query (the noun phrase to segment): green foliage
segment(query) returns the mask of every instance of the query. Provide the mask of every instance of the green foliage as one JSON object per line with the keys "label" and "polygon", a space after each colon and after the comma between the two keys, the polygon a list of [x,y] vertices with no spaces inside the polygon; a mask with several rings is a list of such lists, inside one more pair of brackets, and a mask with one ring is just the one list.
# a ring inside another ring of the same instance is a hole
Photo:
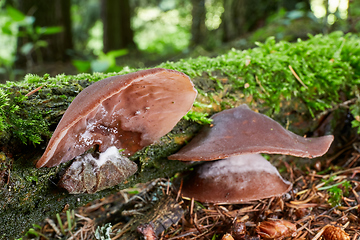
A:
{"label": "green foliage", "polygon": [[[244,98],[251,97],[250,104],[256,104],[266,110],[267,116],[280,112],[283,101],[301,101],[307,106],[308,112],[303,112],[313,116],[327,109],[335,106],[343,101],[340,94],[348,99],[359,98],[360,70],[360,39],[357,35],[335,32],[325,36],[321,35],[311,36],[309,40],[292,43],[284,41],[277,42],[272,38],[268,38],[265,43],[257,43],[258,47],[242,51],[234,49],[225,54],[214,58],[202,57],[194,59],[184,59],[177,62],[167,62],[158,66],[183,72],[191,77],[197,85],[199,93],[204,96],[206,92],[209,99],[216,91],[225,92],[229,98],[240,99],[232,93],[240,92],[244,94]],[[25,97],[1,90],[0,95],[0,130],[4,132],[10,130],[24,142],[40,143],[42,135],[46,134],[48,123],[42,118],[47,112],[40,112],[36,107],[24,108],[27,101]],[[24,81],[19,83],[7,83],[2,89],[11,89],[18,86],[28,89],[33,89],[40,86],[46,85],[46,89],[74,84],[80,80],[85,80],[91,83],[110,76],[129,73],[140,69],[123,68],[120,72],[107,73],[79,74],[75,76],[60,75],[53,77],[46,75],[42,77],[30,74],[26,76]],[[186,118],[208,124],[208,118],[203,114],[189,112]],[[360,101],[350,107],[355,117],[354,126],[360,126],[360,108]],[[211,81],[214,85],[203,89],[200,81],[208,74],[206,81]],[[207,112],[211,106],[198,106],[201,112]],[[227,85],[231,83],[231,89],[225,89],[223,80],[225,76]],[[295,71],[299,78],[295,77],[289,66]],[[226,104],[225,101],[218,104]]]}
{"label": "green foliage", "polygon": [[155,53],[162,56],[169,54],[177,53],[185,49],[189,44],[191,36],[190,32],[191,24],[191,15],[188,14],[191,7],[191,2],[178,1],[181,7],[177,7],[175,3],[171,6],[166,6],[141,8],[137,8],[137,12],[133,19],[133,27],[135,32],[134,39],[139,49],[151,53]]}
{"label": "green foliage", "polygon": [[305,38],[308,33],[317,33],[322,32],[323,24],[319,19],[314,16],[313,12],[307,9],[304,4],[298,3],[295,10],[288,11],[284,8],[280,8],[277,12],[269,16],[266,20],[266,25],[256,30],[249,38],[249,42],[260,41],[264,41],[270,36],[274,36],[278,40],[295,41],[299,37]]}
{"label": "green foliage", "polygon": [[68,232],[68,234],[72,234],[71,231],[72,231],[72,227],[77,225],[76,224],[75,211],[73,210],[67,210],[66,213],[67,225],[68,227],[67,232],[65,231],[64,224],[63,224],[59,213],[56,214],[56,216],[60,229],[61,232],[65,237]]}
{"label": "green foliage", "polygon": [[116,58],[128,54],[128,50],[126,49],[119,49],[121,50],[117,50],[111,51],[107,53],[100,52],[96,59],[88,61],[86,60],[74,60],[72,61],[73,65],[77,68],[78,72],[89,72],[90,70],[93,72],[117,72],[122,70],[122,67],[117,66],[116,63]]}
{"label": "green foliage", "polygon": [[29,106],[25,107],[24,102],[27,98],[26,96],[19,94],[14,94],[10,91],[7,92],[2,89],[0,91],[0,136],[4,137],[6,136],[2,136],[7,132],[11,132],[25,144],[29,143],[38,144],[42,141],[42,135],[48,135],[48,123],[44,119],[39,109],[37,109],[33,106]]}
{"label": "green foliage", "polygon": [[[199,76],[206,72],[210,75],[215,72],[219,72],[229,78],[234,89],[241,90],[247,96],[253,96],[253,103],[261,99],[263,103],[269,110],[269,114],[280,112],[281,102],[298,98],[305,103],[310,113],[314,117],[315,113],[329,108],[342,101],[338,94],[343,93],[349,99],[355,96],[354,91],[360,83],[360,42],[358,36],[350,34],[345,35],[340,32],[335,32],[326,36],[320,35],[312,36],[306,41],[299,40],[295,43],[281,41],[277,43],[273,37],[268,38],[264,43],[257,43],[258,47],[243,51],[234,49],[226,54],[210,59],[202,56],[196,59],[182,60],[176,63],[170,62],[159,65],[162,67],[174,69],[184,72],[192,77]],[[289,66],[296,72],[301,82],[293,74]]]}
{"label": "green foliage", "polygon": [[341,206],[341,201],[344,195],[348,195],[349,191],[352,187],[349,181],[345,180],[342,181],[334,184],[330,184],[333,183],[336,177],[336,175],[332,175],[329,179],[325,180],[321,180],[325,183],[323,187],[318,188],[318,190],[327,190],[329,197],[328,202],[329,202],[331,206],[335,207],[336,206]]}
{"label": "green foliage", "polygon": [[196,122],[200,124],[211,124],[212,120],[211,118],[208,118],[208,113],[198,112],[192,111],[190,110],[183,118],[186,120],[191,120]]}
{"label": "green foliage", "polygon": [[212,105],[207,105],[199,102],[195,100],[195,101],[193,104],[194,107],[201,109],[200,111],[196,111],[190,110],[183,118],[186,120],[191,120],[203,125],[210,124],[211,124],[212,120],[212,119],[208,117],[209,113],[208,115],[207,110],[210,110],[212,107]]}
{"label": "green foliage", "polygon": [[65,229],[64,229],[62,221],[59,213],[57,213],[56,216],[60,229],[62,234],[65,235]]}
{"label": "green foliage", "polygon": [[354,116],[354,120],[352,122],[352,126],[357,128],[359,130],[356,132],[360,133],[360,100],[359,89],[357,87],[353,87],[355,88],[355,92],[354,90],[357,99],[356,103],[350,106],[350,110],[352,115]]}
{"label": "green foliage", "polygon": [[9,99],[7,95],[1,88],[0,91],[0,132],[5,130],[6,126],[7,127],[4,123],[6,119],[6,113],[5,108],[9,105],[8,100],[9,102]]}
{"label": "green foliage", "polygon": [[37,182],[38,182],[38,177],[36,176],[26,176],[26,178],[25,176],[26,180],[32,182],[32,181]]}
{"label": "green foliage", "polygon": [[41,228],[42,227],[36,224],[33,224],[33,228],[30,228],[26,234],[24,235],[27,237],[31,238],[33,236],[37,237],[41,237],[45,239],[49,239],[49,238],[45,236],[45,235],[40,232]]}
{"label": "green foliage", "polygon": [[2,109],[5,113],[7,121],[2,123],[0,129],[2,128],[5,130],[10,131],[16,136],[25,144],[29,142],[35,144],[39,144],[42,140],[42,135],[47,134],[48,124],[44,119],[42,115],[38,110],[33,107],[22,107],[24,101],[27,97],[22,95],[13,97],[13,95],[11,95],[13,98],[9,105]]}
{"label": "green foliage", "polygon": [[[31,16],[27,16],[15,8],[7,5],[5,9],[0,10],[0,19],[3,20],[1,29],[2,35],[6,37],[12,42],[16,41],[16,37],[28,37],[30,41],[24,44],[20,49],[20,53],[27,56],[33,52],[35,52],[37,56],[39,62],[42,63],[42,54],[40,48],[48,47],[48,43],[46,41],[39,39],[44,35],[49,35],[58,33],[62,31],[62,27],[58,26],[40,27],[34,25],[35,18]],[[4,57],[0,57],[0,73],[8,73],[10,80],[14,80],[15,74],[20,71],[13,68],[15,60],[15,45],[11,45],[12,50],[10,56]]]}

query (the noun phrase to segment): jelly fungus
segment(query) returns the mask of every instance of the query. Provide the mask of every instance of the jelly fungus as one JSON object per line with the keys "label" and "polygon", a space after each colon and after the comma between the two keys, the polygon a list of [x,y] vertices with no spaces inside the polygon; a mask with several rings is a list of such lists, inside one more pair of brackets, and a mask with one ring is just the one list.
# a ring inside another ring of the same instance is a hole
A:
{"label": "jelly fungus", "polygon": [[222,160],[207,162],[198,167],[185,178],[182,187],[182,193],[184,197],[189,197],[202,202],[217,203],[229,203],[234,204],[276,196],[280,196],[291,189],[292,184],[282,179],[276,168],[269,162],[259,154],[246,154],[230,157]]}
{"label": "jelly fungus", "polygon": [[172,160],[195,161],[206,161],[219,159],[242,154],[249,154],[260,153],[294,155],[292,156],[312,158],[320,156],[326,153],[330,146],[334,138],[332,135],[314,138],[307,138],[299,136],[282,127],[279,123],[264,115],[250,110],[248,106],[244,104],[236,108],[225,110],[212,116],[213,121],[211,125],[203,128],[200,133],[178,152],[167,158]]}
{"label": "jelly fungus", "polygon": [[119,149],[124,149],[125,155],[130,155],[157,140],[171,130],[181,118],[191,108],[197,93],[189,77],[183,73],[167,69],[155,68],[119,76],[110,77],[97,82],[84,89],[72,102],[59,123],[43,155],[37,163],[35,167],[53,167],[70,160],[98,144],[99,151],[103,152],[110,147],[114,146]]}

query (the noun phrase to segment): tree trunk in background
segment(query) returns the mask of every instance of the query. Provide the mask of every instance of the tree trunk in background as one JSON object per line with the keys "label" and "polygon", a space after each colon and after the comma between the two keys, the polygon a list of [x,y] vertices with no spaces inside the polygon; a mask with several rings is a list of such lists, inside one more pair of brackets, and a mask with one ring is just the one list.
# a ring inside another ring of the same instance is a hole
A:
{"label": "tree trunk in background", "polygon": [[242,35],[247,31],[245,14],[246,14],[247,10],[246,0],[224,0],[224,12],[222,16],[222,22],[220,27],[222,28],[223,32],[223,41],[226,42],[236,38],[237,37]]}
{"label": "tree trunk in background", "polygon": [[297,8],[297,3],[298,4],[302,4],[300,5],[298,5],[299,8],[301,6],[301,9],[306,11],[311,9],[311,7],[310,0],[281,0],[280,5],[280,7],[282,7],[289,11],[293,10]]}
{"label": "tree trunk in background", "polygon": [[206,0],[191,0],[193,9],[192,10],[192,18],[191,35],[192,33],[191,45],[199,45],[203,43],[206,40],[207,30],[205,23],[206,16],[205,1]]}
{"label": "tree trunk in background", "polygon": [[103,50],[105,53],[109,51],[114,50],[132,47],[136,47],[133,40],[134,35],[130,25],[131,17],[131,11],[130,7],[129,0],[101,0],[101,16],[103,23],[103,42],[104,46]]}
{"label": "tree trunk in background", "polygon": [[[19,10],[23,12],[24,14],[34,16],[35,18],[34,26],[46,27],[57,26],[62,26],[63,31],[59,33],[47,35],[44,35],[39,39],[47,41],[48,46],[40,49],[43,60],[52,62],[59,61],[65,61],[69,59],[68,50],[74,49],[73,48],[70,10],[71,4],[70,0],[54,0],[50,1],[46,0],[19,0]],[[19,51],[24,44],[32,41],[27,35],[26,37],[19,38],[17,55],[20,65],[24,65],[26,60],[24,55],[21,55]],[[33,52],[31,57],[34,62],[39,62],[39,60]]]}
{"label": "tree trunk in background", "polygon": [[353,0],[354,1],[349,0],[348,16],[349,30],[350,32],[357,33],[360,31],[360,2]]}
{"label": "tree trunk in background", "polygon": [[283,0],[280,2],[276,0],[224,0],[224,12],[222,16],[222,22],[220,27],[224,33],[222,38],[223,42],[227,42],[239,37],[243,36],[248,33],[257,29],[264,26],[266,19],[271,15],[277,12],[279,8],[284,7],[288,11],[295,10],[298,3],[304,3],[303,10],[310,10],[310,4],[309,0]]}

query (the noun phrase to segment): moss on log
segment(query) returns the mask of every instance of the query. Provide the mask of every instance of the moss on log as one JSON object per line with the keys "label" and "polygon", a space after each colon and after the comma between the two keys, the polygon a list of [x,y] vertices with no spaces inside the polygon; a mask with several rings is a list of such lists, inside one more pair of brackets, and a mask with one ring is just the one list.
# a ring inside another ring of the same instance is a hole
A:
{"label": "moss on log", "polygon": [[171,177],[177,172],[188,169],[191,165],[175,161],[170,161],[165,157],[175,152],[187,141],[191,139],[201,127],[197,113],[212,113],[244,103],[272,117],[291,130],[299,134],[313,131],[318,125],[317,117],[319,113],[336,107],[345,100],[354,99],[350,107],[355,116],[360,116],[360,108],[357,102],[360,80],[360,46],[358,37],[339,33],[334,33],[328,36],[315,36],[306,41],[300,41],[296,43],[281,42],[277,43],[271,38],[256,48],[244,51],[233,50],[216,58],[201,57],[197,58],[165,63],[158,66],[184,72],[190,76],[199,92],[198,96],[188,120],[181,120],[172,131],[158,142],[136,153],[131,159],[138,164],[138,172],[124,183],[112,188],[93,194],[70,195],[56,187],[59,176],[70,163],[64,163],[57,167],[36,169],[33,164],[41,155],[51,135],[62,115],[75,96],[84,88],[94,82],[113,75],[125,74],[137,69],[126,69],[118,73],[104,74],[81,74],[74,76],[59,75],[55,77],[27,75],[23,81],[18,83],[7,83],[0,86],[0,213],[0,239],[8,239],[20,237],[35,223],[42,221],[45,217],[69,209],[79,207],[92,200],[97,199],[124,188],[159,177]]}
{"label": "moss on log", "polygon": [[[1,133],[6,136],[2,138],[1,166],[2,178],[0,193],[0,236],[4,239],[21,236],[35,223],[42,221],[46,216],[50,216],[67,209],[72,209],[83,205],[92,200],[100,198],[140,182],[145,182],[158,177],[171,177],[177,172],[187,169],[190,165],[180,162],[167,160],[166,157],[177,150],[185,141],[190,139],[194,133],[200,129],[201,125],[189,121],[181,120],[174,129],[157,143],[142,150],[132,156],[131,160],[137,163],[139,171],[124,183],[110,189],[105,190],[95,194],[86,194],[70,195],[56,186],[60,174],[69,166],[69,162],[53,168],[35,168],[34,164],[40,157],[44,149],[46,141],[34,146],[29,142],[27,146],[11,130]],[[39,134],[45,140],[51,136],[47,133],[53,131],[62,114],[66,109],[71,100],[81,89],[72,87],[79,82],[75,80],[72,84],[49,88],[28,97],[19,104],[21,119],[26,120],[36,117],[49,127]],[[9,96],[24,95],[24,88],[17,87],[6,90],[12,92]],[[35,114],[23,115],[24,112],[32,112]],[[30,131],[37,131],[36,126]],[[59,98],[64,102],[57,103]]]}

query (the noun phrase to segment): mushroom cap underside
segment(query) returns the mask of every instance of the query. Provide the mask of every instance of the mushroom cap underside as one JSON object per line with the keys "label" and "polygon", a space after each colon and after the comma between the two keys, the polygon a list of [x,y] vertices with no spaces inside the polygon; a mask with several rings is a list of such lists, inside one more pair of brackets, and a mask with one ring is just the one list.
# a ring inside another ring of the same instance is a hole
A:
{"label": "mushroom cap underside", "polygon": [[184,197],[193,198],[198,201],[212,203],[229,203],[234,204],[282,195],[287,192],[292,188],[292,184],[282,178],[274,166],[259,154],[245,154],[231,157],[217,161],[207,162],[197,168],[188,176],[184,178],[181,192]]}
{"label": "mushroom cap underside", "polygon": [[172,160],[195,161],[203,161],[214,160],[242,154],[258,153],[279,154],[291,155],[301,157],[313,158],[325,154],[329,148],[334,138],[332,135],[314,138],[307,138],[299,136],[291,132],[284,128],[278,123],[265,115],[250,110],[248,106],[244,104],[239,107],[223,111],[212,116],[213,121],[211,126],[206,126],[185,146],[176,153],[167,158]]}
{"label": "mushroom cap underside", "polygon": [[197,92],[189,77],[181,72],[165,69],[155,68],[119,76],[110,77],[97,82],[84,89],[72,102],[60,121],[43,155],[37,163],[36,167],[46,166],[51,167],[70,160],[86,151],[95,145],[99,145],[99,151],[102,152],[111,146],[115,146],[119,149],[125,149],[125,154],[131,154],[152,143],[170,131],[176,124],[191,108]]}

